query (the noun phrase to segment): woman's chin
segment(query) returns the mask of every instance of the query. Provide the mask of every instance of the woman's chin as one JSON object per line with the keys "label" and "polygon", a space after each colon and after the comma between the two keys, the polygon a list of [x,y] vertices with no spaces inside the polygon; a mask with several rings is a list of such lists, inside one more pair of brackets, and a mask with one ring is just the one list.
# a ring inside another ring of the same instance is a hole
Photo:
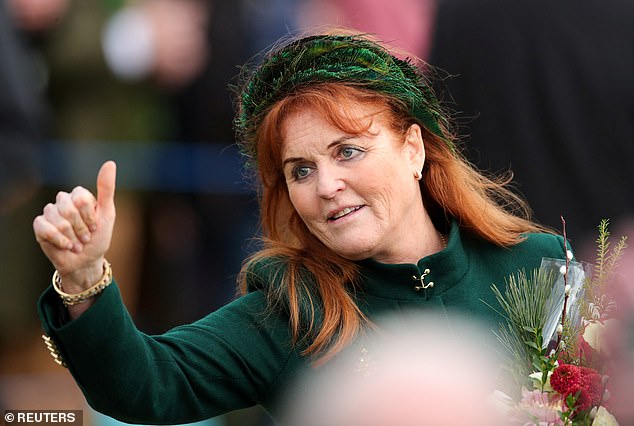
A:
{"label": "woman's chin", "polygon": [[346,247],[330,247],[333,251],[343,258],[353,261],[357,261],[365,259],[372,257],[373,251],[371,248],[362,246],[354,246],[352,247],[348,246]]}

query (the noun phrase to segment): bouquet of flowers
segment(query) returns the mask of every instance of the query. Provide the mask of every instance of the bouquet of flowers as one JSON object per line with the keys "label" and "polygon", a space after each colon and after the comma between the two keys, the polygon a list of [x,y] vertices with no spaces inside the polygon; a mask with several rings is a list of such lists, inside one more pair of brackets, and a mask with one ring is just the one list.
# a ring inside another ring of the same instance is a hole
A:
{"label": "bouquet of flowers", "polygon": [[[507,382],[506,393],[496,392],[507,403],[509,423],[521,425],[619,425],[610,411],[610,377],[613,373],[606,336],[616,316],[616,302],[610,290],[610,283],[614,269],[626,246],[626,238],[622,237],[612,248],[609,240],[608,221],[604,219],[599,226],[597,257],[594,266],[576,262],[567,245],[561,259],[543,259],[541,267],[529,273],[522,271],[510,277],[503,292],[493,284],[492,288],[507,320],[496,334],[509,359],[504,371]],[[564,244],[566,244],[565,223],[562,217]]]}

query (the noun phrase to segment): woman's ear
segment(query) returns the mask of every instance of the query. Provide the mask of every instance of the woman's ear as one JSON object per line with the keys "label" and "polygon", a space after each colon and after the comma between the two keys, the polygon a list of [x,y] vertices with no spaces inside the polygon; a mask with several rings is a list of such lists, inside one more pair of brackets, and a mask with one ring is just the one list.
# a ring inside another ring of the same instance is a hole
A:
{"label": "woman's ear", "polygon": [[418,124],[412,124],[405,133],[405,140],[404,147],[407,151],[411,170],[415,178],[419,181],[422,176],[422,171],[425,161],[425,151],[424,142],[422,136],[422,130]]}

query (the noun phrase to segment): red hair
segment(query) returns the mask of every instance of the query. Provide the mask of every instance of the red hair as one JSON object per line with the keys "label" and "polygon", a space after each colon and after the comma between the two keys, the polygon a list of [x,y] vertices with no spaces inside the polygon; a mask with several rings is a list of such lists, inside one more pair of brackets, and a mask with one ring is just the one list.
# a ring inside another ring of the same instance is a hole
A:
{"label": "red hair", "polygon": [[266,115],[256,135],[257,158],[260,184],[260,200],[261,220],[264,248],[245,262],[241,271],[240,288],[243,293],[247,291],[247,278],[249,271],[255,264],[275,258],[283,258],[283,270],[278,271],[281,281],[268,291],[271,306],[285,306],[288,311],[293,338],[306,344],[303,355],[321,355],[321,361],[328,359],[339,351],[356,336],[366,320],[351,295],[358,275],[356,264],[334,253],[310,233],[291,203],[282,167],[283,123],[296,110],[307,108],[322,114],[333,125],[350,134],[359,134],[367,131],[371,123],[361,122],[340,107],[351,102],[375,105],[380,114],[384,114],[391,129],[404,135],[413,123],[421,126],[426,156],[420,187],[424,204],[436,226],[454,218],[464,230],[500,246],[511,246],[522,241],[524,233],[546,231],[530,220],[530,211],[525,202],[508,188],[510,177],[496,180],[485,176],[468,163],[460,153],[444,139],[430,132],[409,113],[407,106],[401,102],[358,85],[333,83],[321,83],[304,88],[276,103]]}

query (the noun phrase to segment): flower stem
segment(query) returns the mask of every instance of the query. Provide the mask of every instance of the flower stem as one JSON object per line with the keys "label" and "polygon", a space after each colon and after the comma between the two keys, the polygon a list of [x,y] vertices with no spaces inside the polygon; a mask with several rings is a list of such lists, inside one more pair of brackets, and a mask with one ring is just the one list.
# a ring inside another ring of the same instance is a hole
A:
{"label": "flower stem", "polygon": [[[564,283],[564,301],[562,313],[561,318],[561,322],[562,330],[564,329],[566,316],[568,298],[569,296],[566,291],[568,280],[569,261],[568,252],[567,242],[566,227],[566,223],[562,214],[561,216],[563,237],[565,262]],[[558,349],[561,342],[563,333],[558,333],[556,349]]]}

